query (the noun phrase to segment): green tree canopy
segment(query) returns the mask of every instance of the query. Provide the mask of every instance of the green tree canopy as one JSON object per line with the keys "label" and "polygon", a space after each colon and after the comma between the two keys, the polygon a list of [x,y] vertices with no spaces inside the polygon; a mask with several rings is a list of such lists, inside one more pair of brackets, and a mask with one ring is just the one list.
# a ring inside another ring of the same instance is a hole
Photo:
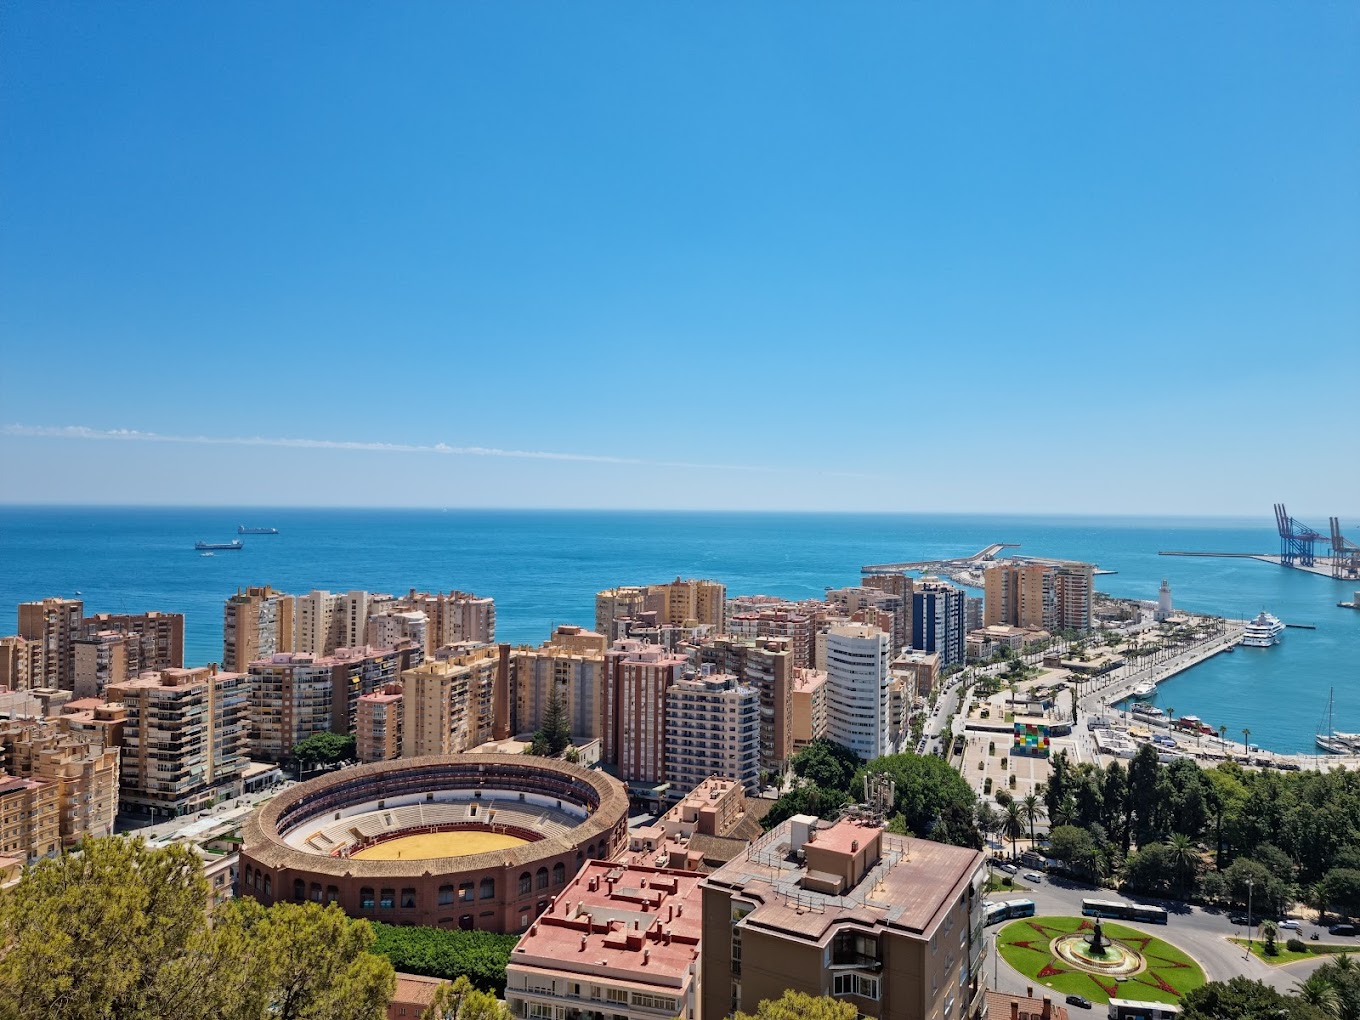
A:
{"label": "green tree canopy", "polygon": [[308,766],[331,765],[344,761],[354,759],[356,752],[356,742],[354,737],[330,732],[325,732],[312,735],[294,745],[291,752],[292,758]]}
{"label": "green tree canopy", "polygon": [[206,910],[208,889],[196,854],[179,846],[150,849],[140,840],[113,838],[83,842],[78,852],[37,863],[0,902],[0,938],[9,949],[0,961],[0,1015],[9,1020],[159,1020],[381,1020],[395,984],[391,965],[366,951],[374,936],[365,922],[349,920],[336,906],[278,904],[266,909],[253,900],[232,901],[216,913],[210,926]]}
{"label": "green tree canopy", "polygon": [[1215,981],[1206,983],[1190,991],[1182,998],[1180,1020],[1327,1020],[1326,1015],[1298,997],[1285,995],[1259,981],[1238,976],[1226,982]]}
{"label": "green tree canopy", "polygon": [[758,1005],[755,1014],[735,1013],[732,1020],[855,1020],[859,1012],[851,1003],[825,996],[818,997],[792,990],[786,990],[779,1000],[762,1000]]}
{"label": "green tree canopy", "polygon": [[838,790],[848,792],[856,772],[862,763],[854,751],[826,738],[817,738],[796,754],[791,763],[795,775],[805,779],[824,789]]}
{"label": "green tree canopy", "polygon": [[493,994],[476,989],[467,978],[461,976],[454,981],[440,986],[436,991],[431,1004],[422,1015],[421,1020],[510,1020],[511,1015],[507,1007]]}
{"label": "green tree canopy", "polygon": [[804,784],[779,797],[761,821],[762,827],[768,831],[793,815],[804,814],[825,817],[838,813],[848,802],[848,796],[841,790],[828,790],[814,784]]}
{"label": "green tree canopy", "polygon": [[[979,849],[983,844],[973,818],[976,797],[966,780],[944,760],[932,755],[925,756],[906,753],[880,757],[861,766],[849,785],[851,797],[862,788],[863,776],[869,772],[886,772],[895,782],[894,810],[903,816],[909,831],[928,838]],[[949,812],[949,823],[940,827],[948,808],[959,809]]]}
{"label": "green tree canopy", "polygon": [[533,754],[548,757],[559,757],[571,744],[570,725],[558,687],[555,682],[551,687],[542,725],[532,738],[531,750]]}

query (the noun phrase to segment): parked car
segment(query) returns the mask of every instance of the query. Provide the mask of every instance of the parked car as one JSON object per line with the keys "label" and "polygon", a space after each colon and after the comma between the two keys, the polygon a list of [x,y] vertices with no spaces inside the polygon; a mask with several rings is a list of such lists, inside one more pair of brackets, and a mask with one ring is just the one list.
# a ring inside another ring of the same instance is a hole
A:
{"label": "parked car", "polygon": [[1092,1005],[1091,1001],[1082,996],[1074,994],[1069,994],[1066,998],[1065,1002],[1069,1005],[1085,1009],[1090,1009]]}
{"label": "parked car", "polygon": [[1344,923],[1331,926],[1328,930],[1329,934],[1336,936],[1354,936],[1357,932],[1357,927],[1353,924]]}
{"label": "parked car", "polygon": [[1230,914],[1228,918],[1229,922],[1234,925],[1246,925],[1248,921],[1247,917],[1243,914]]}
{"label": "parked car", "polygon": [[1013,864],[1006,863],[1000,866],[1000,870],[1009,875],[1016,875],[1019,869]]}
{"label": "parked car", "polygon": [[1285,930],[1302,931],[1302,923],[1295,919],[1288,918],[1279,921],[1277,925],[1279,929]]}
{"label": "parked car", "polygon": [[1032,871],[1028,871],[1022,877],[1027,881],[1037,883],[1042,882],[1044,876],[1042,874]]}

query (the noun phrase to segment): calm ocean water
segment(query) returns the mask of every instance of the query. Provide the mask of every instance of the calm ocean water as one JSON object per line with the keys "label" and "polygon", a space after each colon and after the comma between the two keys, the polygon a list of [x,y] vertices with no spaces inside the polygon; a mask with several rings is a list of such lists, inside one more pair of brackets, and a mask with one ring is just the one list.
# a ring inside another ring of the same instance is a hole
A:
{"label": "calm ocean water", "polygon": [[[1331,687],[1335,689],[1335,728],[1360,732],[1360,613],[1334,607],[1358,586],[1252,561],[1157,557],[1160,549],[1274,552],[1278,544],[1271,519],[1187,519],[897,515],[485,511],[261,510],[75,508],[41,509],[0,507],[0,634],[14,632],[17,602],[80,591],[88,612],[175,611],[186,613],[186,658],[192,665],[220,659],[222,601],[240,586],[269,583],[283,590],[468,590],[496,598],[500,640],[537,644],[559,623],[592,624],[594,592],[610,585],[702,576],[723,580],[731,594],[763,593],[792,597],[820,597],[825,587],[857,583],[861,564],[970,554],[992,542],[1018,542],[1022,553],[1093,561],[1119,573],[1097,578],[1097,588],[1115,595],[1152,599],[1161,578],[1169,578],[1177,606],[1240,617],[1266,608],[1289,623],[1316,623],[1316,631],[1289,629],[1280,647],[1221,655],[1162,686],[1158,701],[1236,734],[1250,726],[1253,742],[1280,751],[1309,751]],[[191,548],[195,541],[230,541],[238,524],[279,527],[279,536],[246,536],[244,550],[202,557]]]}

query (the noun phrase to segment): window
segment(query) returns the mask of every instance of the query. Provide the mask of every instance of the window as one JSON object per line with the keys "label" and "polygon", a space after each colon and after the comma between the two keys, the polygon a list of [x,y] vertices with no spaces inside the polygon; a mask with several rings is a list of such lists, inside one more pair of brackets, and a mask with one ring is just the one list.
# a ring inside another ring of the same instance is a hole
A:
{"label": "window", "polygon": [[658,996],[646,993],[634,993],[632,997],[632,1004],[636,1007],[663,1011],[673,1014],[678,1010],[675,998]]}
{"label": "window", "polygon": [[536,875],[536,889],[542,889],[547,888],[549,884],[549,873],[546,867],[542,867],[537,870]]}
{"label": "window", "polygon": [[266,875],[264,878],[264,885],[263,892],[266,897],[272,896],[272,885],[270,876]]}
{"label": "window", "polygon": [[323,891],[321,885],[318,883],[312,883],[310,890],[310,898],[317,903],[322,902],[323,898]]}
{"label": "window", "polygon": [[395,903],[395,894],[393,889],[389,888],[385,888],[381,890],[379,900],[379,907],[385,909],[390,909],[394,907]]}
{"label": "window", "polygon": [[532,875],[526,871],[519,876],[519,893],[522,895],[532,893],[533,883]]}
{"label": "window", "polygon": [[552,881],[554,885],[562,885],[565,881],[565,867],[560,861],[553,866],[552,873]]}
{"label": "window", "polygon": [[460,883],[458,890],[458,900],[465,902],[471,902],[474,898],[474,885],[471,881]]}
{"label": "window", "polygon": [[529,1020],[553,1020],[553,1006],[532,1002],[527,1003],[526,1016]]}
{"label": "window", "polygon": [[454,887],[451,885],[444,885],[439,887],[438,891],[437,904],[440,906],[451,905],[454,901]]}
{"label": "window", "polygon": [[613,988],[609,988],[605,990],[605,998],[607,1002],[626,1005],[628,1002],[629,994],[626,990]]}
{"label": "window", "polygon": [[361,909],[373,909],[375,901],[373,888],[369,887],[363,887],[360,891],[360,905]]}
{"label": "window", "polygon": [[338,891],[338,887],[332,885],[327,887],[327,891],[326,895],[328,903],[338,903],[339,898]]}
{"label": "window", "polygon": [[401,907],[407,909],[416,908],[416,893],[414,888],[403,888],[401,892]]}
{"label": "window", "polygon": [[833,994],[838,996],[843,995],[854,995],[875,1000],[879,999],[879,978],[853,973],[841,973],[833,976]]}
{"label": "window", "polygon": [[491,899],[495,897],[495,881],[492,877],[482,878],[480,885],[480,899]]}

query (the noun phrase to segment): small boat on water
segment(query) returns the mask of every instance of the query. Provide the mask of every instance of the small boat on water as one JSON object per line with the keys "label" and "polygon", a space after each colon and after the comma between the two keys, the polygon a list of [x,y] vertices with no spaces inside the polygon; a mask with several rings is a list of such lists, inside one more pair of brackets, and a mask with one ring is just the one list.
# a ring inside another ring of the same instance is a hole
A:
{"label": "small boat on water", "polygon": [[1333,707],[1333,691],[1329,689],[1329,697],[1327,711],[1316,735],[1316,747],[1329,754],[1346,755],[1360,754],[1360,734],[1335,732],[1332,725]]}
{"label": "small boat on water", "polygon": [[1145,681],[1134,688],[1130,696],[1135,699],[1144,699],[1152,697],[1156,691],[1156,685],[1150,681]]}
{"label": "small boat on water", "polygon": [[239,550],[243,548],[244,543],[240,539],[225,543],[208,543],[200,541],[195,544],[195,549],[201,552],[211,550]]}
{"label": "small boat on water", "polygon": [[215,555],[215,553],[211,551],[204,551],[199,553],[201,557],[211,557]]}
{"label": "small boat on water", "polygon": [[248,527],[244,525],[238,525],[237,533],[241,535],[279,535],[278,528],[268,527]]}
{"label": "small boat on water", "polygon": [[1257,617],[1245,625],[1241,644],[1245,647],[1270,647],[1278,644],[1280,636],[1286,628],[1285,624],[1277,618],[1262,609]]}

